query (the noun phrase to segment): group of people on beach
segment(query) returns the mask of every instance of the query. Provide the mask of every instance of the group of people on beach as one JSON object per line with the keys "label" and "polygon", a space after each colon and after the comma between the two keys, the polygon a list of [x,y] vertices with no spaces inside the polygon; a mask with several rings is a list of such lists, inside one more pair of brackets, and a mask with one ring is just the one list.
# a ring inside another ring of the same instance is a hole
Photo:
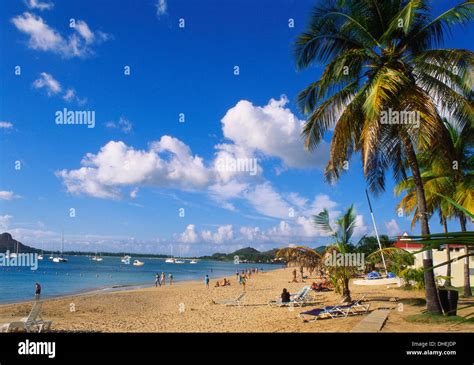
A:
{"label": "group of people on beach", "polygon": [[222,285],[218,279],[216,282],[215,287],[228,286],[229,286],[231,285],[230,280],[225,279],[227,278],[224,278],[222,283]]}
{"label": "group of people on beach", "polygon": [[[163,271],[161,274],[157,273],[156,272],[155,279],[155,287],[161,286],[165,286],[166,284],[166,275]],[[168,275],[168,280],[170,287],[173,283],[173,274],[170,272]]]}
{"label": "group of people on beach", "polygon": [[[245,291],[246,285],[247,280],[250,279],[253,274],[258,274],[259,272],[263,272],[263,268],[259,269],[260,268],[249,268],[240,271],[236,271],[236,280],[238,284],[243,286],[243,291]],[[222,284],[218,281],[216,281],[215,287],[230,286],[231,284],[230,280],[227,280],[227,278],[224,278]],[[206,275],[204,280],[205,286],[209,289],[210,280],[209,275]]]}
{"label": "group of people on beach", "polygon": [[311,289],[318,292],[324,291],[328,291],[332,290],[332,283],[325,277],[324,277],[317,282],[313,282],[311,286]]}

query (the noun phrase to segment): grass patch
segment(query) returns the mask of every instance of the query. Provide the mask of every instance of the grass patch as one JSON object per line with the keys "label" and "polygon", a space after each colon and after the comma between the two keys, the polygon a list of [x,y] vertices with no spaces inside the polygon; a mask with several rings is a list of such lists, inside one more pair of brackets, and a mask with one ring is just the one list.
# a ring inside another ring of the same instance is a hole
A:
{"label": "grass patch", "polygon": [[465,323],[470,323],[470,324],[474,323],[474,318],[470,318],[466,319],[461,316],[447,316],[436,314],[429,313],[424,313],[407,316],[405,319],[406,321],[414,323],[431,323],[435,324],[450,323],[456,323],[460,324]]}

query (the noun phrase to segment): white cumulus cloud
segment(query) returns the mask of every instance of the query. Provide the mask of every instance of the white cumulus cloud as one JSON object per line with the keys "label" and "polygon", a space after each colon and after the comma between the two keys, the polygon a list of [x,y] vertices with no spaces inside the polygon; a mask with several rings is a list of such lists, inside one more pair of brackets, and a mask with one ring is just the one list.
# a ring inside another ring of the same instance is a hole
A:
{"label": "white cumulus cloud", "polygon": [[168,5],[166,0],[158,0],[155,4],[156,9],[156,13],[158,17],[160,17],[166,14],[167,14]]}
{"label": "white cumulus cloud", "polygon": [[0,121],[0,129],[12,129],[13,127],[13,123],[6,121]]}
{"label": "white cumulus cloud", "polygon": [[189,147],[179,140],[169,136],[163,136],[160,140],[151,143],[148,150],[137,150],[120,141],[112,141],[103,146],[97,154],[88,153],[83,159],[81,168],[74,170],[62,170],[55,173],[62,178],[68,192],[75,194],[84,194],[102,198],[120,198],[120,188],[131,185],[138,186],[166,187],[172,189],[193,190],[207,188],[211,175],[204,165],[201,157],[192,155]]}
{"label": "white cumulus cloud", "polygon": [[0,200],[7,200],[7,201],[19,198],[21,197],[17,195],[12,191],[8,191],[2,190],[4,191],[0,191]]}
{"label": "white cumulus cloud", "polygon": [[272,99],[263,107],[253,105],[250,101],[242,100],[229,110],[222,119],[222,128],[224,136],[244,151],[245,155],[251,156],[262,152],[265,156],[279,158],[287,168],[308,168],[323,167],[327,161],[329,148],[328,144],[324,142],[312,153],[305,150],[301,134],[304,122],[296,117],[286,105],[289,101],[285,95],[278,100]]}
{"label": "white cumulus cloud", "polygon": [[48,25],[41,17],[29,12],[26,12],[13,18],[12,21],[17,29],[28,36],[28,47],[35,50],[44,51],[49,51],[60,55],[66,58],[79,57],[86,57],[94,53],[91,45],[97,44],[110,38],[110,36],[105,33],[98,31],[94,33],[89,27],[85,21],[77,20],[74,26],[74,32],[66,38],[53,28]]}
{"label": "white cumulus cloud", "polygon": [[41,11],[46,10],[52,9],[54,7],[54,3],[50,2],[51,1],[32,0],[27,0],[27,2],[26,3],[28,8],[32,9],[36,9]]}
{"label": "white cumulus cloud", "polygon": [[40,73],[40,77],[33,82],[32,86],[36,89],[45,89],[49,97],[50,96],[56,94],[62,91],[62,87],[60,83],[50,74],[45,72],[41,72],[43,73]]}

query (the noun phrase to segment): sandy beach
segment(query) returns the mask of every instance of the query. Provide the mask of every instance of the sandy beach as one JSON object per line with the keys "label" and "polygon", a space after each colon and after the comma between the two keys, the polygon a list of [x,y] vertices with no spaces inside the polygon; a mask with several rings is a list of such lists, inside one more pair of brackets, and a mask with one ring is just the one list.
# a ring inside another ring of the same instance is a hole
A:
{"label": "sandy beach", "polygon": [[[85,294],[44,300],[42,318],[54,321],[51,331],[110,332],[348,332],[365,316],[359,316],[322,320],[306,323],[297,317],[298,313],[316,307],[335,304],[340,301],[340,296],[334,292],[314,293],[315,304],[301,308],[268,307],[268,301],[277,298],[283,288],[287,288],[291,293],[295,293],[305,285],[312,283],[313,278],[309,278],[303,283],[290,283],[292,268],[287,268],[253,275],[247,283],[246,293],[241,306],[227,306],[213,303],[217,301],[236,298],[242,293],[242,287],[236,281],[235,277],[230,278],[231,286],[214,288],[215,280],[211,280],[211,287],[207,290],[203,282],[184,282],[164,287],[139,289],[106,293]],[[474,324],[432,324],[407,322],[405,318],[410,315],[421,313],[425,306],[419,300],[425,297],[422,291],[401,289],[396,287],[351,285],[353,298],[358,298],[364,295],[370,304],[370,309],[391,308],[390,315],[381,332],[474,332]],[[0,306],[0,323],[12,321],[17,318],[27,316],[31,308],[31,302]],[[398,302],[390,301],[389,298],[399,298]],[[460,308],[466,300],[461,298]],[[467,314],[460,310],[459,315]]]}

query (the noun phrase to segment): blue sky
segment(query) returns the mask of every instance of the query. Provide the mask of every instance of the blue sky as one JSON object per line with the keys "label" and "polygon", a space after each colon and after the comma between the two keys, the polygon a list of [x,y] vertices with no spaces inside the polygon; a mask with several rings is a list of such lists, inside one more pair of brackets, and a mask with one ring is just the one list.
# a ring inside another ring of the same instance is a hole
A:
{"label": "blue sky", "polygon": [[[175,0],[66,2],[39,0],[2,1],[0,16],[1,41],[0,154],[0,229],[33,246],[57,249],[62,230],[65,234],[66,249],[166,253],[171,245],[190,255],[232,250],[250,245],[259,249],[302,243],[314,246],[326,243],[328,239],[311,225],[311,215],[327,207],[333,218],[354,202],[358,216],[357,236],[373,232],[364,193],[365,185],[358,156],[351,161],[349,171],[333,187],[324,182],[322,171],[327,161],[327,150],[330,137],[313,154],[305,153],[299,134],[303,120],[295,105],[297,93],[321,74],[319,67],[296,73],[292,52],[292,41],[304,29],[314,1],[205,1],[195,2]],[[397,201],[389,173],[385,193],[372,199],[380,231],[394,236],[410,229],[411,217],[399,217],[395,209]],[[55,124],[55,112],[64,109],[95,112],[95,126]],[[217,165],[232,158],[258,162],[258,172],[224,170]],[[455,33],[447,46],[471,49],[472,27]],[[443,1],[433,7],[438,14],[458,2]],[[435,216],[431,221],[432,231],[441,230]],[[15,66],[21,66],[21,75],[15,75]],[[288,26],[289,17],[294,19],[294,29]],[[123,74],[126,66],[130,66],[130,75]],[[179,27],[179,19],[184,19],[184,28]],[[178,121],[182,112],[186,122]]]}

